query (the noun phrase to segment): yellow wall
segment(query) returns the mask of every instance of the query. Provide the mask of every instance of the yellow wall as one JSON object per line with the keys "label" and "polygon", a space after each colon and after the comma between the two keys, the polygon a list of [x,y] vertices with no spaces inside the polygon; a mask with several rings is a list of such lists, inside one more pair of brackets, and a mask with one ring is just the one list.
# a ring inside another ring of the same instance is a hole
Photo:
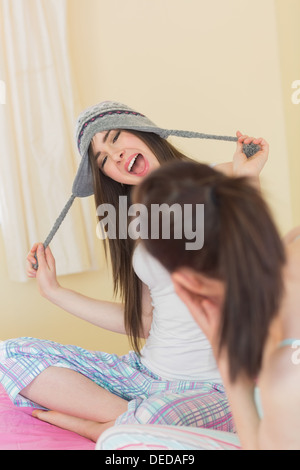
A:
{"label": "yellow wall", "polygon": [[[292,202],[293,220],[295,225],[300,225],[300,123],[300,99],[299,84],[297,90],[292,88],[293,82],[300,81],[300,30],[299,26],[300,16],[300,0],[276,0],[276,15],[278,31],[278,44],[280,56],[280,69],[282,80],[283,97],[288,151],[288,156],[290,168],[290,178]],[[292,98],[296,91],[297,105]]]}
{"label": "yellow wall", "polygon": [[[234,135],[237,129],[252,135],[263,136],[271,143],[270,159],[262,175],[263,189],[271,205],[281,231],[288,230],[299,216],[299,186],[296,181],[299,171],[299,139],[294,128],[300,112],[300,107],[288,103],[291,92],[291,81],[300,78],[293,61],[284,60],[290,52],[289,48],[293,42],[293,58],[299,50],[299,40],[294,12],[294,6],[299,15],[299,1],[247,0],[152,0],[68,0],[68,35],[73,75],[77,96],[77,111],[98,101],[113,99],[126,103],[146,114],[160,126],[193,130],[210,133]],[[88,348],[120,353],[127,352],[128,343],[125,337],[105,332],[72,317],[53,306],[39,296],[35,281],[19,284],[8,281],[5,263],[1,262],[0,269],[1,308],[0,315],[0,339],[25,335],[51,339],[60,342],[77,344]],[[78,274],[60,278],[61,284],[90,296],[111,300],[112,296],[111,282],[99,245],[100,272]],[[230,161],[235,145],[231,143],[174,140],[175,144],[201,161],[213,162]],[[4,259],[3,241],[0,233],[0,260]]]}
{"label": "yellow wall", "polygon": [[[210,133],[234,135],[237,129],[250,135],[263,136],[271,143],[270,160],[263,174],[263,187],[282,231],[286,231],[292,224],[289,165],[287,152],[286,135],[276,17],[276,5],[273,0],[187,0],[128,0],[124,2],[117,0],[104,1],[100,0],[69,0],[70,40],[75,85],[78,91],[80,104],[84,107],[101,100],[114,99],[127,103],[144,113],[160,126],[194,130]],[[203,161],[225,161],[231,159],[235,145],[209,141],[192,141],[174,140],[182,149]]]}

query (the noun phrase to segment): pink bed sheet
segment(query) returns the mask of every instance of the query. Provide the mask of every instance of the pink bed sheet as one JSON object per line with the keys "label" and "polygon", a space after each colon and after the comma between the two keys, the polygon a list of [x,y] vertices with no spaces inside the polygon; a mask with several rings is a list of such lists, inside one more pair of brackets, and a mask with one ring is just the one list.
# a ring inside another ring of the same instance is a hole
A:
{"label": "pink bed sheet", "polygon": [[95,450],[95,443],[80,436],[72,432],[61,429],[47,423],[41,421],[31,416],[32,408],[20,408],[13,405],[2,386],[0,384],[0,450]]}

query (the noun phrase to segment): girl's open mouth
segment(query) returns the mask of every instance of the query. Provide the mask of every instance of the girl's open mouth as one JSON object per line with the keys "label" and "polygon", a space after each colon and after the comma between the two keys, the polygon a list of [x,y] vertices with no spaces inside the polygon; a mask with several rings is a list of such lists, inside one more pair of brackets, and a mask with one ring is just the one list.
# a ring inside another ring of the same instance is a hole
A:
{"label": "girl's open mouth", "polygon": [[129,164],[127,166],[127,171],[132,174],[141,176],[144,175],[148,168],[148,163],[144,156],[142,154],[138,153],[131,159]]}

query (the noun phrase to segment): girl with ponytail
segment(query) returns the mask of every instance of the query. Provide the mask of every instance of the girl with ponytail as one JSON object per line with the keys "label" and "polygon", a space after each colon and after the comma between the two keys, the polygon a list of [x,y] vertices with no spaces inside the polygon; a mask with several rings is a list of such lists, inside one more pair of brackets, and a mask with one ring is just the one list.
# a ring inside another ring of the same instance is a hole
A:
{"label": "girl with ponytail", "polygon": [[[296,364],[296,345],[300,345],[300,320],[299,315],[300,293],[300,240],[294,241],[300,230],[296,229],[286,238],[287,246],[281,240],[269,209],[258,189],[246,176],[232,177],[224,175],[205,165],[193,162],[177,162],[156,170],[135,190],[134,200],[147,206],[149,233],[151,225],[151,209],[154,204],[179,204],[183,210],[187,203],[194,207],[194,228],[204,230],[204,242],[202,248],[196,251],[186,249],[186,240],[184,236],[169,239],[145,237],[143,242],[149,252],[163,264],[171,274],[176,291],[187,306],[196,321],[211,343],[222,377],[230,403],[241,444],[243,449],[277,449],[300,448],[298,428],[300,420],[299,394],[290,385],[300,380],[300,369],[292,365],[292,352]],[[195,220],[196,207],[199,203],[204,205],[204,227],[197,227]],[[174,220],[171,225],[170,235],[174,232]],[[295,351],[287,350],[288,345],[292,345]]]}

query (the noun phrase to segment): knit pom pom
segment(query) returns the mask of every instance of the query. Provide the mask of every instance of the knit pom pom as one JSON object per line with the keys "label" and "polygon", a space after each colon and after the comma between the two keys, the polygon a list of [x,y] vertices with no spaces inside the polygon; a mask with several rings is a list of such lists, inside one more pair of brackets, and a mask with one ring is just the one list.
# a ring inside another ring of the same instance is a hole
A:
{"label": "knit pom pom", "polygon": [[261,148],[260,146],[256,144],[251,143],[249,144],[244,144],[243,146],[243,150],[248,159],[249,158],[256,154],[257,152],[261,150]]}

